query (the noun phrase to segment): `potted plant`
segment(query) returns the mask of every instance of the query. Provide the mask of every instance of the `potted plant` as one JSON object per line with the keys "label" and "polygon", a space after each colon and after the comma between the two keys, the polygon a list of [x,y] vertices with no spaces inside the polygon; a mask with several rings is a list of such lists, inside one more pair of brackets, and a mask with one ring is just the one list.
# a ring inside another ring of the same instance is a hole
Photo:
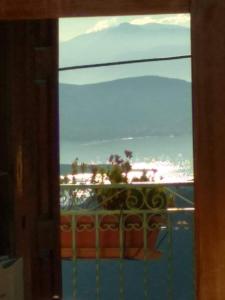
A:
{"label": "potted plant", "polygon": [[[162,185],[155,185],[150,187],[144,184],[148,182],[154,183],[157,170],[152,169],[149,175],[144,169],[139,177],[128,178],[132,169],[131,164],[132,152],[125,149],[125,159],[116,154],[109,157],[110,166],[103,167],[91,166],[92,173],[90,181],[93,185],[93,192],[90,200],[98,204],[97,207],[105,212],[98,221],[99,231],[98,239],[100,244],[100,257],[115,258],[120,256],[122,246],[123,257],[132,258],[157,258],[162,255],[156,248],[156,243],[161,225],[166,223],[166,208],[172,205],[173,201],[171,196]],[[88,215],[81,215],[76,217],[76,237],[72,237],[71,225],[72,221],[71,217],[61,217],[62,228],[67,228],[62,235],[62,244],[68,249],[72,248],[72,239],[76,238],[77,252],[78,257],[89,258],[95,258],[97,254],[96,251],[96,224],[92,214]],[[77,159],[72,166],[73,174],[85,169],[83,164],[79,166]],[[122,231],[122,241],[123,245],[121,245],[121,229]],[[147,242],[147,252],[144,248]],[[142,184],[138,187],[137,182]],[[110,210],[110,214],[106,213]]]}

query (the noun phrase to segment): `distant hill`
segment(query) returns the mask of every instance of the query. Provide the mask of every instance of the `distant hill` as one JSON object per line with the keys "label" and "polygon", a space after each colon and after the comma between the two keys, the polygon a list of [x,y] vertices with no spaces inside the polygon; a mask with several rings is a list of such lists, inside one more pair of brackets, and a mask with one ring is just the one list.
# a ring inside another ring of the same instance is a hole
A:
{"label": "distant hill", "polygon": [[[190,30],[184,27],[173,25],[158,24],[132,25],[128,23],[124,23],[117,26],[100,31],[81,35],[68,41],[60,43],[60,66],[66,66],[98,63],[111,61],[135,59],[156,57],[181,55],[190,53]],[[190,81],[191,76],[190,67],[190,60],[184,60],[180,61],[172,61],[121,66],[107,68],[83,70],[79,70],[70,72],[60,72],[60,82],[69,83],[86,84],[92,82],[108,81],[120,78],[131,77],[136,77],[146,75],[155,75],[165,77],[184,79]]]}
{"label": "distant hill", "polygon": [[181,135],[191,133],[192,128],[191,123],[191,83],[181,80],[164,78],[152,76],[145,76],[143,77],[122,79],[113,81],[87,85],[78,85],[60,84],[60,122],[61,140],[91,141],[96,140],[111,139],[157,135]]}

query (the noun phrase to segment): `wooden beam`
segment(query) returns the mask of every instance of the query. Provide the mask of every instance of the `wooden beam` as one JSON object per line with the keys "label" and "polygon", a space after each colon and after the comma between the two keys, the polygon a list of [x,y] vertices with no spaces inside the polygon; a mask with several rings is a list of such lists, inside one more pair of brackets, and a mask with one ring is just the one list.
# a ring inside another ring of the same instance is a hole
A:
{"label": "wooden beam", "polygon": [[54,18],[65,17],[88,16],[101,16],[124,15],[156,14],[173,13],[188,13],[190,10],[190,0],[117,0],[94,0],[40,0],[33,0],[29,1],[23,0],[18,1],[12,0],[2,0],[0,10],[0,19],[10,20],[11,19],[31,19]]}
{"label": "wooden beam", "polygon": [[194,0],[191,11],[192,19],[193,91],[193,101],[194,105],[193,114],[194,119],[195,187],[196,213],[196,246],[197,268],[197,300],[218,300],[225,299],[225,219],[224,215],[225,209],[225,177],[224,173],[225,159],[225,50],[225,6],[224,1],[218,0]]}

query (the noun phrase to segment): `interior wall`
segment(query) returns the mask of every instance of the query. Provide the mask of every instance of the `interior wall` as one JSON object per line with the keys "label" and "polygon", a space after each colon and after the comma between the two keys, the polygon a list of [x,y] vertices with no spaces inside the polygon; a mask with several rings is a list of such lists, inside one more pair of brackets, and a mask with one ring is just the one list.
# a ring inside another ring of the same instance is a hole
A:
{"label": "interior wall", "polygon": [[156,0],[152,1],[146,0],[114,0],[110,1],[94,0],[32,0],[28,1],[24,0],[17,1],[13,0],[2,0],[0,10],[0,19],[23,19],[52,18],[82,16],[126,15],[162,13],[182,13],[190,11],[190,0]]}

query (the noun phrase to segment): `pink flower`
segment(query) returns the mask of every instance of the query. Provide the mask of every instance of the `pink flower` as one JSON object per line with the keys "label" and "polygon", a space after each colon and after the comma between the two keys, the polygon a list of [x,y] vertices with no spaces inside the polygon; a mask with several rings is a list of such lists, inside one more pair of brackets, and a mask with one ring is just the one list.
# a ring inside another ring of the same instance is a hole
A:
{"label": "pink flower", "polygon": [[129,159],[131,159],[133,155],[132,152],[133,151],[127,150],[124,151],[126,157]]}

